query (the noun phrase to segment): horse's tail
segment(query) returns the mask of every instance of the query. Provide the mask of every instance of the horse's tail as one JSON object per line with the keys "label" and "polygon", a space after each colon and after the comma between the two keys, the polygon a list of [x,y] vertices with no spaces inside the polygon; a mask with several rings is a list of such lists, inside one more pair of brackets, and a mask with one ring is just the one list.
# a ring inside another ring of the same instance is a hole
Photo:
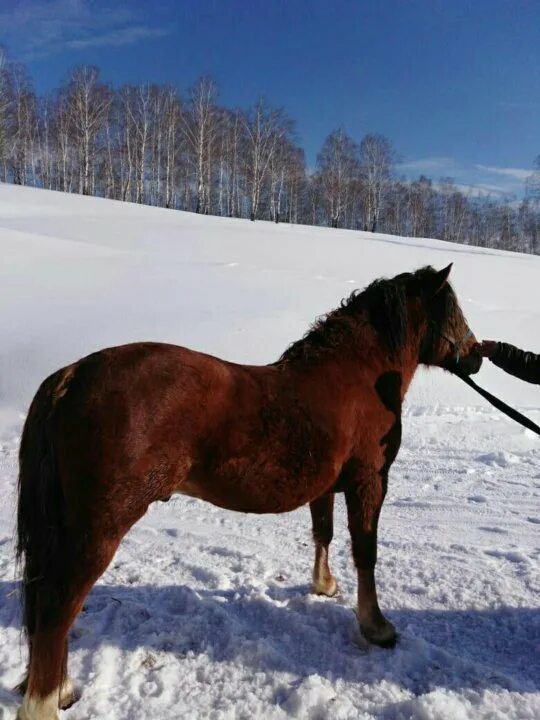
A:
{"label": "horse's tail", "polygon": [[32,403],[23,429],[19,457],[20,465],[18,489],[17,532],[17,558],[22,571],[23,627],[29,637],[34,634],[40,613],[45,613],[60,591],[62,562],[61,538],[64,521],[64,499],[55,464],[55,457],[50,428],[53,406],[53,392],[58,378],[56,374],[46,380],[39,389]]}

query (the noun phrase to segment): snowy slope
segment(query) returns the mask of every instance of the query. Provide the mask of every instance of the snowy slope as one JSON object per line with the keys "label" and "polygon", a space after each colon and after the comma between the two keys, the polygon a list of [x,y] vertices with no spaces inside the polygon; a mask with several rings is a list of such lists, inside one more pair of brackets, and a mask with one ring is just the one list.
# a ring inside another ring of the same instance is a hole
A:
{"label": "snowy slope", "polygon": [[[71,670],[84,695],[62,718],[310,718],[445,719],[449,718],[540,718],[540,613],[539,608],[540,442],[493,410],[456,379],[436,370],[420,372],[408,396],[402,450],[394,468],[380,526],[379,592],[382,605],[402,633],[394,651],[367,648],[358,638],[354,614],[355,581],[342,502],[338,503],[332,559],[343,595],[331,601],[307,594],[312,560],[308,510],[263,518],[229,513],[184,497],[154,507],[129,534],[108,571],[93,590],[71,636]],[[440,267],[454,261],[453,282],[470,323],[478,336],[500,338],[540,351],[540,258],[452,245],[437,241],[214,218],[0,185],[0,514],[0,718],[14,718],[18,699],[11,691],[23,671],[12,543],[17,443],[25,410],[40,380],[50,371],[102,346],[140,339],[166,340],[248,363],[272,362],[289,342],[299,337],[315,316],[337,305],[342,297],[375,278],[430,264]],[[540,422],[540,388],[516,381],[487,363],[478,379]]]}

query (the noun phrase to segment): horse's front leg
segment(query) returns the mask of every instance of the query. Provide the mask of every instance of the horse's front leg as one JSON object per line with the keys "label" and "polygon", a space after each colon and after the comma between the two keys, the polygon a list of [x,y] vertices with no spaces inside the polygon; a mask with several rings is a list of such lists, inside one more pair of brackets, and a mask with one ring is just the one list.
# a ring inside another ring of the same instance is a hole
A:
{"label": "horse's front leg", "polygon": [[348,523],[351,536],[353,556],[358,575],[358,615],[361,632],[367,640],[382,647],[394,647],[397,638],[394,626],[383,616],[378,603],[374,573],[377,556],[377,525],[385,493],[386,485],[380,472],[364,468],[360,477],[355,478],[355,482],[350,485],[345,493],[348,515]]}
{"label": "horse's front leg", "polygon": [[334,493],[323,496],[310,503],[310,507],[312,519],[313,535],[315,543],[315,562],[313,572],[313,581],[312,590],[317,594],[333,596],[338,592],[337,582],[331,572],[328,561],[329,546],[333,536],[333,519]]}

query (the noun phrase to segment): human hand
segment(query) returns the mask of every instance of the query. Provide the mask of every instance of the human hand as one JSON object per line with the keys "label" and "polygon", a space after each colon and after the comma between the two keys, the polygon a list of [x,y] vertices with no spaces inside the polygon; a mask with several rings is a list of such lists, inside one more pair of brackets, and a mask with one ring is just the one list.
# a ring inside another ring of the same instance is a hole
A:
{"label": "human hand", "polygon": [[481,353],[482,357],[492,358],[497,348],[498,343],[495,341],[489,340],[485,340],[480,343],[476,345],[476,349]]}

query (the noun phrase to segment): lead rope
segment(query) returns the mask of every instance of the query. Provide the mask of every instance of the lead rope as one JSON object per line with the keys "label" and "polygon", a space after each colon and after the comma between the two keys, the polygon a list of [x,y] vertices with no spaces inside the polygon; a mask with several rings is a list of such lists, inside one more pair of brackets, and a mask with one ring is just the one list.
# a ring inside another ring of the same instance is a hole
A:
{"label": "lead rope", "polygon": [[[505,414],[516,422],[540,436],[540,427],[529,418],[510,406],[500,399],[475,383],[469,376],[454,369],[453,373],[472,388],[500,411]],[[431,326],[435,328],[436,332],[456,350],[456,361],[458,365],[461,357],[460,349],[465,341],[474,334],[470,328],[459,344],[454,340],[445,335],[439,325],[435,322],[431,321]]]}
{"label": "lead rope", "polygon": [[502,412],[518,423],[540,436],[540,427],[529,418],[507,404],[503,401],[475,383],[469,376],[454,371],[453,373],[491,403],[495,407]]}

